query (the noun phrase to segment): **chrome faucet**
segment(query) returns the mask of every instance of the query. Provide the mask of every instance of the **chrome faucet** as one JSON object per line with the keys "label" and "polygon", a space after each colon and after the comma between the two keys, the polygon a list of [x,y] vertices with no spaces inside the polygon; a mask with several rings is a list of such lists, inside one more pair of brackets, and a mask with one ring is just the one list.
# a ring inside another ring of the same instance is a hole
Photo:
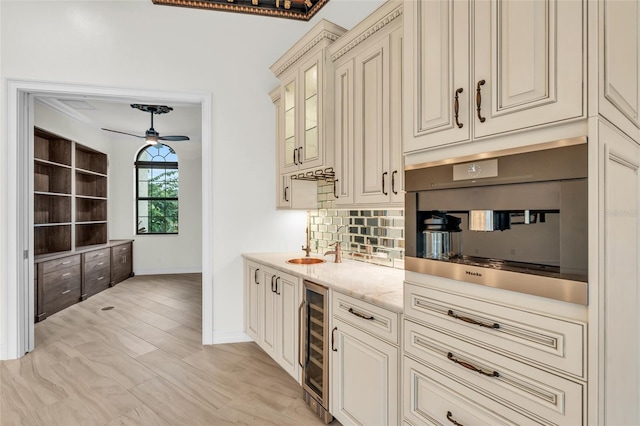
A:
{"label": "chrome faucet", "polygon": [[339,240],[338,242],[330,245],[335,246],[335,250],[328,251],[323,254],[325,255],[334,254],[335,256],[334,262],[337,263],[342,263],[341,254],[341,248]]}
{"label": "chrome faucet", "polygon": [[307,227],[306,230],[306,247],[304,246],[302,246],[302,250],[305,251],[306,255],[305,257],[310,257],[310,254],[309,254],[311,250],[310,245],[310,236],[309,227]]}

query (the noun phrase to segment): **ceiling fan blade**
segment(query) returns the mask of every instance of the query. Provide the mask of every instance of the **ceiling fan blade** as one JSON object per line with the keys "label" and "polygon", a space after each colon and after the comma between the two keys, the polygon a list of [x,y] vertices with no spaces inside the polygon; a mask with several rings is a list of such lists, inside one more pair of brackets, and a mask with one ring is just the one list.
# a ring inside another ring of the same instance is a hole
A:
{"label": "ceiling fan blade", "polygon": [[146,136],[142,136],[129,133],[120,131],[103,128],[101,129],[103,130],[118,133],[135,137],[144,139],[145,137]]}
{"label": "ceiling fan blade", "polygon": [[159,140],[174,141],[187,141],[191,139],[187,136],[184,136],[176,135],[174,136],[162,136],[158,138]]}

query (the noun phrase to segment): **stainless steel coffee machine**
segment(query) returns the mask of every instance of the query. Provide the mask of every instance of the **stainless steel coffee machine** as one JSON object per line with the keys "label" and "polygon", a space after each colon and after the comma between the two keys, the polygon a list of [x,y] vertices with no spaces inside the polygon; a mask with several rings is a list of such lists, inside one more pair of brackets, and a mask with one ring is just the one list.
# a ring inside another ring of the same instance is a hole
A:
{"label": "stainless steel coffee machine", "polygon": [[406,200],[405,266],[407,270],[583,304],[587,304],[588,230],[587,145],[585,137],[546,144],[409,167],[405,172]]}

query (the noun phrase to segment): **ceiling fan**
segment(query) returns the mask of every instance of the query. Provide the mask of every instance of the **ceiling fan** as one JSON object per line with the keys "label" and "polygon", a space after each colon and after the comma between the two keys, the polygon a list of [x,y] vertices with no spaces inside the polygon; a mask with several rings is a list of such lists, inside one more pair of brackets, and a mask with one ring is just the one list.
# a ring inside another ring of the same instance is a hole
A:
{"label": "ceiling fan", "polygon": [[191,139],[187,136],[176,135],[170,136],[162,136],[153,128],[153,114],[161,114],[168,113],[174,109],[168,106],[162,105],[131,104],[131,107],[147,112],[151,113],[151,123],[150,128],[146,131],[144,136],[129,133],[110,129],[102,128],[103,130],[128,135],[143,139],[148,143],[154,145],[158,144],[161,141],[187,141]]}

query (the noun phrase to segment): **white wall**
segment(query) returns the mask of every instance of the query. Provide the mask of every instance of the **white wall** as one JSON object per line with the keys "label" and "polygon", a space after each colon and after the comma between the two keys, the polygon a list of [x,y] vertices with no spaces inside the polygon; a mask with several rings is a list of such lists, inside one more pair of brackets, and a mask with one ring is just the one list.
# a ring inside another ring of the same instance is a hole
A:
{"label": "white wall", "polygon": [[110,151],[109,190],[109,233],[111,239],[134,239],[134,273],[143,275],[149,274],[202,272],[202,190],[201,148],[199,143],[179,142],[166,144],[172,147],[178,156],[179,168],[179,235],[135,235],[135,172],[133,163],[139,150],[145,145],[136,140],[113,139]]}
{"label": "white wall", "polygon": [[[304,242],[305,214],[300,212],[279,212],[275,210],[275,182],[274,111],[267,93],[278,84],[268,67],[322,17],[349,28],[381,4],[381,0],[331,0],[311,22],[153,5],[150,0],[124,1],[20,1],[2,0],[0,4],[0,74],[4,82],[8,79],[38,80],[141,89],[210,92],[212,96],[213,190],[214,204],[213,217],[202,218],[213,222],[214,248],[213,262],[214,298],[214,328],[221,342],[227,332],[231,339],[242,327],[242,252],[298,250]],[[7,105],[7,96],[3,86],[2,105]],[[0,128],[7,123],[3,113]]]}

